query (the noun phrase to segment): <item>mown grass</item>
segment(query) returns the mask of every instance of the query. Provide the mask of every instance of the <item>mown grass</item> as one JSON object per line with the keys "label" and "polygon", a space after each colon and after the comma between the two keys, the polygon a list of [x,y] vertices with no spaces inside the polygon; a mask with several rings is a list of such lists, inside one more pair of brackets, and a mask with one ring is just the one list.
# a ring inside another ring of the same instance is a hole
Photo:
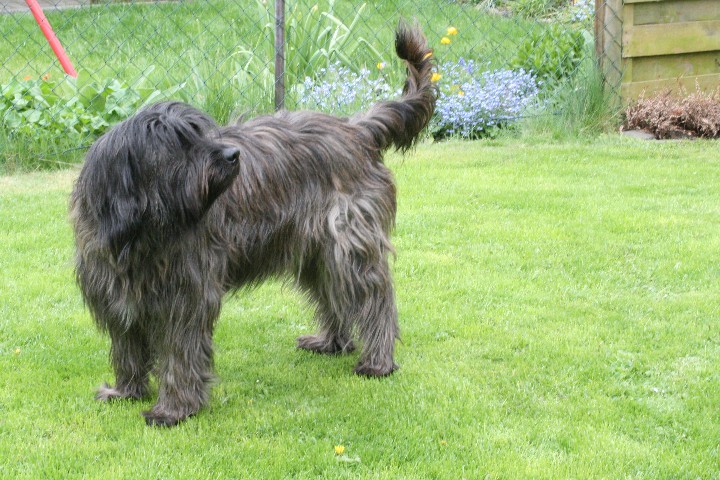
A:
{"label": "mown grass", "polygon": [[[396,174],[400,192],[394,269],[403,339],[396,357],[402,368],[390,378],[368,381],[350,373],[357,355],[330,358],[295,351],[293,338],[312,329],[311,313],[293,291],[273,283],[226,300],[216,334],[216,368],[220,381],[213,391],[211,407],[175,429],[147,428],[138,413],[152,402],[101,404],[93,400],[93,387],[112,379],[107,360],[108,341],[96,332],[74,285],[71,265],[72,236],[65,216],[74,171],[0,177],[0,477],[9,478],[713,478],[720,475],[720,329],[720,186],[716,143],[644,143],[608,138],[592,142],[554,145],[505,141],[424,145],[405,159],[392,155],[387,161]],[[334,453],[336,444],[346,447],[343,456]]]}

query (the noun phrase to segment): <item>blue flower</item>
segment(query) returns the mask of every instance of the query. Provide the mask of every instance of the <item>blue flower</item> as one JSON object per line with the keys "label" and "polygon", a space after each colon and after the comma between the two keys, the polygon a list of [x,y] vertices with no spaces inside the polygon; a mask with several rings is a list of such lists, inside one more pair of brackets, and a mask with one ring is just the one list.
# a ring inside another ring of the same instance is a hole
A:
{"label": "blue flower", "polygon": [[[430,129],[435,137],[458,136],[464,138],[474,138],[485,135],[493,129],[507,125],[522,117],[528,108],[537,104],[540,85],[532,73],[522,70],[490,70],[476,74],[480,69],[476,61],[461,58],[455,63],[446,63],[439,66],[437,83],[439,91],[435,115],[431,122]],[[377,71],[372,73],[364,68],[356,73],[338,63],[319,71],[317,78],[307,77],[302,84],[295,87],[299,108],[318,110],[338,115],[349,115],[366,109],[378,101],[400,96],[400,89],[391,87]]]}
{"label": "blue flower", "polygon": [[447,63],[440,66],[439,71],[443,73],[443,79],[439,84],[440,88],[435,117],[431,125],[431,129],[435,137],[454,136],[473,138],[486,134],[491,129],[505,125],[520,118],[529,107],[536,102],[539,91],[537,82],[532,74],[521,70],[502,70],[486,71],[477,76],[473,75],[477,67],[473,60],[460,59],[457,63]]}

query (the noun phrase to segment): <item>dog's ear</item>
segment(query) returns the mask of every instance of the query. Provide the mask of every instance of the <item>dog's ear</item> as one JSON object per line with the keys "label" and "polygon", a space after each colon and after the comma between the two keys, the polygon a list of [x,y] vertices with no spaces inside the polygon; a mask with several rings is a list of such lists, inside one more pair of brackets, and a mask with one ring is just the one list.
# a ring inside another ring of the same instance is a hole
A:
{"label": "dog's ear", "polygon": [[141,231],[143,210],[136,193],[129,183],[108,190],[107,201],[107,207],[108,214],[102,217],[101,230],[104,234],[105,240],[111,252],[119,264],[123,264],[129,254],[133,241]]}
{"label": "dog's ear", "polygon": [[96,143],[88,153],[85,167],[86,175],[81,174],[80,180],[87,184],[83,190],[89,194],[85,200],[87,209],[94,211],[99,222],[98,229],[98,239],[120,265],[126,261],[134,240],[141,231],[142,219],[147,203],[141,183],[142,179],[137,160],[131,149],[125,144],[119,144],[112,138],[105,138]]}

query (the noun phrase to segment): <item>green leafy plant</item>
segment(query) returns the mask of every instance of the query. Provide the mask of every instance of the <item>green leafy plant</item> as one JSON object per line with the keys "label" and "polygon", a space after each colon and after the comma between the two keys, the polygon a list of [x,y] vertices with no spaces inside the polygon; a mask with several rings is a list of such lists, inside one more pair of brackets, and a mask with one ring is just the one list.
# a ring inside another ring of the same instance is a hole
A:
{"label": "green leafy plant", "polygon": [[[366,3],[359,6],[353,19],[348,24],[335,13],[335,0],[329,0],[323,10],[316,4],[306,12],[296,3],[286,15],[286,60],[285,65],[286,83],[289,87],[303,82],[306,77],[315,78],[321,70],[339,64],[357,74],[364,68],[381,60],[383,56],[366,39],[358,34],[358,29]],[[255,45],[240,47],[235,54],[239,61],[240,68],[237,75],[251,75],[256,83],[272,85],[274,76],[274,53],[273,42],[275,26],[275,20],[266,3],[260,0],[256,0],[259,22],[264,27]]]}
{"label": "green leafy plant", "polygon": [[17,80],[0,86],[0,171],[4,173],[32,169],[63,168],[78,161],[84,148],[112,125],[126,118],[148,103],[169,97],[182,88],[183,84],[163,90],[145,85],[152,68],[148,68],[136,81],[126,83],[116,79],[96,80],[85,72],[80,72],[77,78],[65,77],[53,81],[48,78]]}
{"label": "green leafy plant", "polygon": [[516,14],[528,18],[546,17],[553,14],[569,3],[567,0],[516,0],[512,2],[505,2],[512,10]]}
{"label": "green leafy plant", "polygon": [[455,0],[456,3],[466,3],[476,5],[478,9],[503,11],[527,18],[545,18],[554,16],[563,10],[572,5],[568,0]]}
{"label": "green leafy plant", "polygon": [[131,86],[116,79],[109,79],[98,82],[85,72],[80,72],[77,78],[65,77],[58,81],[43,79],[17,80],[0,86],[0,125],[11,135],[20,135],[30,138],[46,138],[50,134],[61,138],[72,137],[82,138],[101,134],[111,125],[129,116],[142,106],[164,96],[172,95],[180,86],[164,91],[143,86],[144,81],[140,79]]}
{"label": "green leafy plant", "polygon": [[504,11],[526,18],[545,18],[554,16],[573,5],[567,0],[456,0],[457,3],[468,3],[476,5],[479,9]]}
{"label": "green leafy plant", "polygon": [[534,72],[538,79],[546,83],[554,84],[563,79],[571,77],[575,72],[583,57],[585,41],[582,31],[570,31],[562,25],[554,24],[543,30],[532,32],[520,46],[517,53],[510,63],[512,67]]}

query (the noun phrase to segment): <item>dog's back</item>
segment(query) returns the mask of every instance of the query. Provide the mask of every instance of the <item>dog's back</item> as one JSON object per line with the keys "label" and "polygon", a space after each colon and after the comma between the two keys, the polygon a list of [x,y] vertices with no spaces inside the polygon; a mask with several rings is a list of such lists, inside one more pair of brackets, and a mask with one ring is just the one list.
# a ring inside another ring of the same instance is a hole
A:
{"label": "dog's back", "polygon": [[[386,238],[394,225],[396,209],[396,191],[392,173],[382,162],[384,152],[392,146],[403,151],[410,148],[430,121],[435,107],[436,89],[431,79],[434,62],[432,53],[420,28],[400,22],[396,34],[396,50],[399,57],[406,61],[408,74],[401,99],[377,103],[367,111],[348,118],[310,111],[282,111],[221,128],[217,137],[238,147],[242,152],[238,179],[231,188],[233,194],[220,201],[232,203],[232,207],[219,209],[231,217],[228,221],[230,225],[243,225],[242,231],[233,226],[228,228],[239,241],[237,245],[243,253],[230,256],[235,259],[252,259],[247,263],[231,266],[231,283],[235,285],[289,268],[294,259],[310,255],[308,243],[325,242],[328,227],[349,218],[367,219],[372,231],[364,231],[362,243],[369,242],[368,250],[377,249],[378,257],[393,249]],[[276,247],[271,253],[255,251],[271,244]],[[289,236],[294,242],[285,242],[273,239]],[[255,238],[261,232],[264,238]]]}

